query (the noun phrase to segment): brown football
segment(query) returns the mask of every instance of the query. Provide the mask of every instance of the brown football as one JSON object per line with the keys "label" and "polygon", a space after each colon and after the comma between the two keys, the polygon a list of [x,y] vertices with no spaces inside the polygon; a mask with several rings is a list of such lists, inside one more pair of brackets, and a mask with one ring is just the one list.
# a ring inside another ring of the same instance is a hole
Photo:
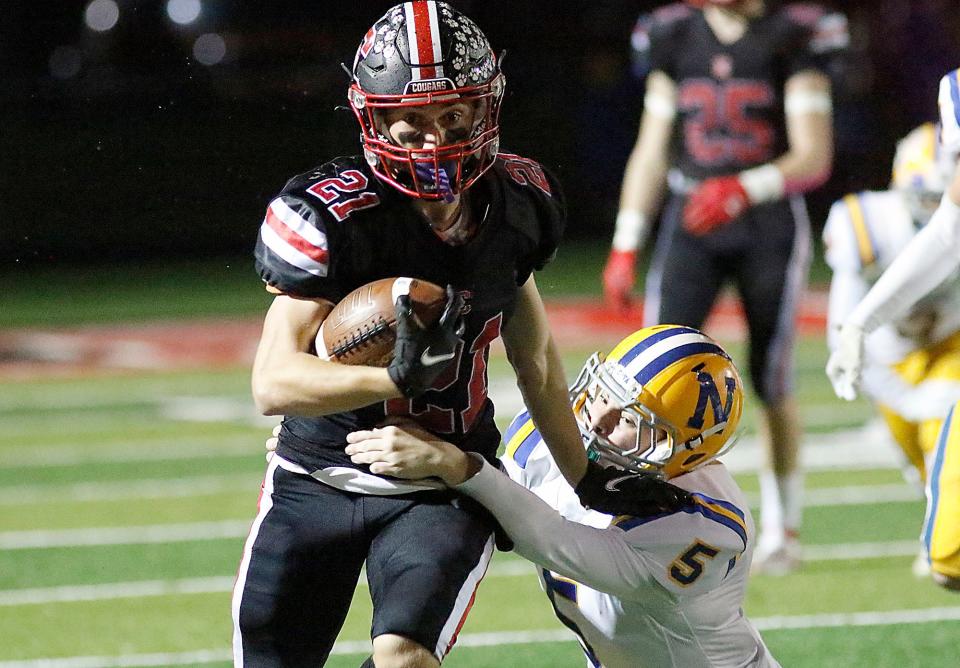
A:
{"label": "brown football", "polygon": [[396,321],[395,306],[396,298],[403,294],[409,295],[416,323],[422,327],[430,327],[440,319],[446,300],[445,289],[430,282],[413,278],[396,277],[377,280],[353,290],[334,307],[322,324],[316,338],[316,349],[319,357],[346,364],[385,367],[391,362],[394,347]]}

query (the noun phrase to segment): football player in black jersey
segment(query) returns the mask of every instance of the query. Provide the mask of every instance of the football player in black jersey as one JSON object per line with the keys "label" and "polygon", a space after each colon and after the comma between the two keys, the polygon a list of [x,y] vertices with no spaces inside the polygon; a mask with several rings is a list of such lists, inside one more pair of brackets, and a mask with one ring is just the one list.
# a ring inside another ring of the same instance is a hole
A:
{"label": "football player in black jersey", "polygon": [[[621,472],[588,462],[567,401],[566,380],[532,273],[552,259],[564,228],[565,207],[558,183],[533,160],[500,151],[498,118],[505,82],[486,37],[471,20],[442,1],[418,0],[395,5],[366,33],[354,59],[348,101],[360,124],[363,155],[337,158],[291,180],[269,204],[255,251],[258,271],[275,298],[266,317],[253,368],[252,387],[257,407],[266,414],[284,414],[277,453],[268,466],[257,515],[244,548],[232,601],[236,666],[322,666],[342,625],[364,563],[373,603],[373,654],[367,666],[437,666],[455,642],[492,553],[494,525],[489,515],[429,481],[410,482],[372,474],[345,454],[346,434],[404,417],[493,463],[500,439],[486,391],[489,344],[501,336],[525,402],[559,466],[587,506],[618,515],[656,506],[671,510],[684,501],[684,493],[667,483],[637,478],[613,484]],[[322,321],[347,293],[375,279],[405,275],[448,286],[448,305],[440,324],[422,331],[408,316],[408,304],[398,298],[397,342],[390,367],[347,366],[318,358],[313,344]]]}
{"label": "football player in black jersey", "polygon": [[761,537],[754,563],[757,570],[773,573],[789,571],[798,566],[802,479],[798,464],[799,423],[791,386],[795,306],[805,285],[811,249],[810,229],[802,194],[827,180],[832,161],[830,61],[848,42],[845,18],[808,3],[782,3],[771,0],[700,0],[668,5],[640,18],[631,39],[637,66],[647,76],[643,115],[637,141],[626,166],[612,249],[603,274],[605,300],[615,308],[627,307],[633,285],[635,260],[667,186],[669,191],[647,279],[644,312],[645,323],[670,322],[701,328],[722,286],[729,281],[736,287],[744,304],[750,337],[749,369],[753,385],[762,402],[762,429],[768,452],[761,474]]}

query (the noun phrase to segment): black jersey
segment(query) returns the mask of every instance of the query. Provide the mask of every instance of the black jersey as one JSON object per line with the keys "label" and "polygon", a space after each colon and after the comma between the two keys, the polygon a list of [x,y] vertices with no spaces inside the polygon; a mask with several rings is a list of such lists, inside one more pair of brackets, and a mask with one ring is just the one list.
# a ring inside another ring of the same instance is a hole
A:
{"label": "black jersey", "polygon": [[487,364],[489,347],[512,316],[520,285],[553,258],[565,225],[565,206],[558,183],[534,161],[502,152],[492,168],[469,190],[467,200],[475,220],[482,220],[475,238],[457,247],[441,241],[412,206],[412,199],[377,180],[361,157],[340,157],[308,173],[293,178],[269,206],[255,250],[257,268],[265,283],[282,293],[305,298],[322,298],[336,303],[355,288],[383,277],[407,276],[452,286],[466,298],[464,342],[456,361],[422,397],[393,399],[356,410],[322,417],[285,417],[277,453],[309,470],[335,466],[355,467],[343,451],[347,432],[374,426],[388,416],[411,416],[424,427],[467,450],[477,451],[493,461],[501,437],[493,421],[493,406],[487,395]]}
{"label": "black jersey", "polygon": [[740,171],[770,161],[788,149],[783,102],[784,84],[789,77],[803,70],[826,71],[848,41],[845,16],[827,12],[816,4],[794,3],[781,6],[751,21],[744,35],[732,44],[721,44],[706,21],[703,12],[678,2],[639,18],[632,39],[635,70],[640,73],[659,69],[677,84],[678,120],[674,146],[678,167],[686,177],[696,180]]}

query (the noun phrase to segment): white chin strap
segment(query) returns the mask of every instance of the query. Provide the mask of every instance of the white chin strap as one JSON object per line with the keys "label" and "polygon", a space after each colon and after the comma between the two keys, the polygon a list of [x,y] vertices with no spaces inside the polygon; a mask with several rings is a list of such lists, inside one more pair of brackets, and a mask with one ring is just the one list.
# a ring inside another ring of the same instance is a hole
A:
{"label": "white chin strap", "polygon": [[727,421],[723,421],[716,424],[712,427],[702,432],[697,436],[695,438],[691,439],[683,445],[689,449],[692,449],[698,447],[708,438],[724,430],[727,424]]}

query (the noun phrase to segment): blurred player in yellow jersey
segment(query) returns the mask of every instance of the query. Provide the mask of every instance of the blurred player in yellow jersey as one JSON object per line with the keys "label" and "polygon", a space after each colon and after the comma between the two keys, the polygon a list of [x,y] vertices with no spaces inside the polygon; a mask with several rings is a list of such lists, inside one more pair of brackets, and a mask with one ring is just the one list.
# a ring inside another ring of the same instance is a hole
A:
{"label": "blurred player in yellow jersey", "polygon": [[[826,371],[838,396],[850,400],[855,398],[859,389],[867,384],[865,344],[868,335],[886,323],[895,322],[955,278],[960,262],[960,171],[955,168],[960,151],[960,70],[954,70],[942,78],[940,85],[940,151],[955,169],[947,182],[946,191],[928,224],[914,236],[866,294],[847,315],[838,334]],[[935,449],[927,463],[927,520],[924,525],[923,536],[930,561],[931,573],[936,582],[949,589],[960,590],[960,435],[960,427],[954,425],[958,411],[955,404],[944,421]]]}
{"label": "blurred player in yellow jersey", "polygon": [[[877,405],[896,441],[923,481],[926,477],[924,459],[933,450],[944,415],[960,394],[960,282],[955,275],[912,307],[904,316],[878,327],[866,337],[862,390]],[[937,126],[929,122],[913,130],[898,143],[893,168],[892,188],[885,191],[869,191],[845,196],[832,206],[823,234],[827,262],[833,271],[828,318],[828,345],[835,350],[840,325],[891,262],[928,221],[940,202],[951,168],[939,147]]]}

